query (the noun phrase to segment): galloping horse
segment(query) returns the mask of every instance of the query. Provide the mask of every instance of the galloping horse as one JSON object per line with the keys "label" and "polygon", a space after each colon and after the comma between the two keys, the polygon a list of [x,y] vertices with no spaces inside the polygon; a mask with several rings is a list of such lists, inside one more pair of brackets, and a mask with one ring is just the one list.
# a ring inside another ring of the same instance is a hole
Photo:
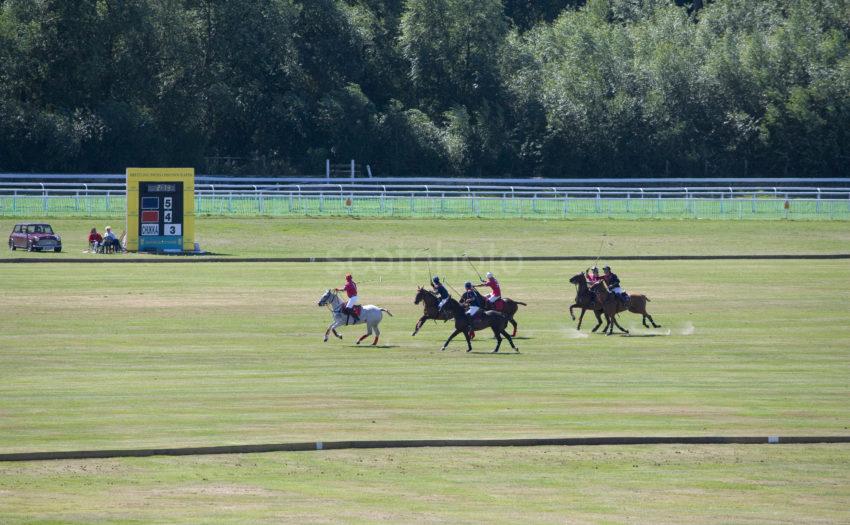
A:
{"label": "galloping horse", "polygon": [[424,303],[424,311],[422,316],[417,323],[411,336],[415,336],[426,321],[430,319],[446,321],[452,319],[452,315],[446,310],[440,311],[438,307],[439,301],[439,297],[432,292],[419,286],[415,297],[414,304]]}
{"label": "galloping horse", "polygon": [[580,330],[584,314],[588,309],[592,310],[595,315],[597,320],[597,324],[591,331],[596,332],[602,323],[601,314],[602,310],[600,305],[597,302],[594,294],[588,287],[584,274],[580,273],[572,277],[569,282],[577,286],[576,298],[574,304],[569,307],[569,312],[573,321],[577,320],[573,313],[573,309],[577,307],[582,309],[578,323],[577,330]]}
{"label": "galloping horse", "polygon": [[481,330],[488,327],[492,329],[497,341],[496,347],[492,353],[497,353],[502,342],[502,336],[506,337],[513,349],[518,353],[520,352],[513,342],[511,336],[504,330],[507,326],[508,322],[507,318],[502,314],[493,310],[485,311],[471,323],[468,318],[463,307],[453,298],[449,298],[443,307],[443,311],[449,311],[454,318],[455,322],[455,330],[446,341],[440,351],[444,351],[452,339],[460,333],[464,334],[468,346],[467,353],[472,350],[471,342],[469,334],[471,330]]}
{"label": "galloping horse", "polygon": [[580,320],[578,329],[580,329],[581,319],[586,309],[593,309],[599,323],[591,330],[595,333],[601,323],[600,312],[605,313],[607,323],[602,333],[614,331],[612,324],[617,326],[623,333],[629,333],[615,321],[611,323],[608,319],[609,315],[613,318],[618,313],[626,310],[632,313],[642,315],[642,324],[648,329],[647,318],[655,329],[662,325],[657,325],[646,309],[647,303],[651,301],[647,296],[640,294],[631,294],[629,303],[627,307],[609,292],[603,282],[596,286],[596,296],[593,303],[585,306],[587,299],[579,300],[589,294],[592,298],[594,291],[588,288],[583,273],[571,277],[570,282],[577,285],[578,289],[576,303],[570,307],[571,317],[573,307],[579,307],[583,309]]}
{"label": "galloping horse", "polygon": [[331,332],[338,338],[342,340],[342,336],[336,332],[336,327],[351,324],[360,324],[365,323],[367,326],[367,333],[362,336],[357,340],[357,345],[374,331],[375,336],[372,346],[377,345],[380,334],[378,326],[382,319],[384,311],[391,316],[393,315],[387,310],[373,305],[367,305],[363,306],[359,318],[355,322],[348,314],[341,312],[342,301],[334,290],[328,289],[318,302],[318,307],[329,305],[332,316],[332,322],[326,331],[323,339],[326,343]]}

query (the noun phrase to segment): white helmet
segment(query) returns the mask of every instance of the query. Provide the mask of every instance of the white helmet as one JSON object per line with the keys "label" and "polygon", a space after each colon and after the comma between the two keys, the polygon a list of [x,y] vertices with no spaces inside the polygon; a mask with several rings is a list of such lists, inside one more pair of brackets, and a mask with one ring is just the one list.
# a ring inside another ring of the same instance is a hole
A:
{"label": "white helmet", "polygon": [[486,275],[487,278],[490,279],[494,277],[492,273],[493,272],[487,272]]}

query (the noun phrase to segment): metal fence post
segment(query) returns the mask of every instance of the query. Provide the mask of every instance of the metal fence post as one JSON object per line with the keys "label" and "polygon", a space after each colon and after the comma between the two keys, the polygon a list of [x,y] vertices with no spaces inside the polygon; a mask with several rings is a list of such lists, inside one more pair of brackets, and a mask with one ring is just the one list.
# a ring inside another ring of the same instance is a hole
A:
{"label": "metal fence post", "polygon": [[821,213],[821,188],[817,188],[816,207],[816,213],[819,214]]}

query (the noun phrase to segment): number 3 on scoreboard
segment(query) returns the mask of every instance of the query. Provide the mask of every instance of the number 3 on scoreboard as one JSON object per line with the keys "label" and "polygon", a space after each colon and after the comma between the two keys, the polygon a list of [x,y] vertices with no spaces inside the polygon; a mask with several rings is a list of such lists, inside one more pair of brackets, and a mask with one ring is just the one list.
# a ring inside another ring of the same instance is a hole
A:
{"label": "number 3 on scoreboard", "polygon": [[182,235],[182,224],[164,224],[165,236],[178,236]]}

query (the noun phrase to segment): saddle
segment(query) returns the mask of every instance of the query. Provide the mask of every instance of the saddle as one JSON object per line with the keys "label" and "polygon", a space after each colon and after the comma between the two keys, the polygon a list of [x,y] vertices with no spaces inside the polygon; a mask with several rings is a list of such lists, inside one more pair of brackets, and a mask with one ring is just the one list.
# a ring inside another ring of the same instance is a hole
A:
{"label": "saddle", "polygon": [[494,310],[498,312],[502,312],[505,306],[505,301],[501,298],[500,298],[494,303],[488,303],[490,302],[485,303],[487,307],[488,310]]}
{"label": "saddle", "polygon": [[344,308],[344,312],[348,314],[351,314],[356,316],[359,318],[361,315],[362,310],[362,306],[360,305],[355,305],[350,309]]}

